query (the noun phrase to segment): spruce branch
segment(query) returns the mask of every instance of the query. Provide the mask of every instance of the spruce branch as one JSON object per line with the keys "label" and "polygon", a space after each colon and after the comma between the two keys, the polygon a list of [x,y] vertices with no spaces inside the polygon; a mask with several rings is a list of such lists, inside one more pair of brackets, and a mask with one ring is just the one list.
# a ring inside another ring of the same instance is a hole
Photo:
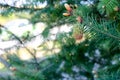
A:
{"label": "spruce branch", "polygon": [[[105,37],[109,37],[118,41],[120,41],[119,33],[120,34],[118,31],[117,31],[115,22],[113,20],[112,22],[110,21],[111,22],[104,20],[100,20],[99,24],[97,21],[97,19],[91,18],[88,17],[88,20],[86,20],[85,25],[89,26],[88,31],[91,30],[93,33],[95,31],[96,34],[94,35],[98,35],[101,34],[107,36]],[[103,38],[102,36],[101,38]],[[90,21],[92,22],[89,22]],[[89,23],[91,24],[88,24]],[[114,24],[114,25],[113,26],[113,24]],[[113,35],[113,33],[114,33],[114,34]],[[116,35],[115,36],[115,34],[116,34]]]}
{"label": "spruce branch", "polygon": [[6,66],[4,67],[10,68],[11,64],[6,60],[4,58],[3,59],[1,55],[0,58],[0,62],[1,62]]}
{"label": "spruce branch", "polygon": [[119,6],[119,2],[116,0],[100,0],[100,3],[99,1],[97,8],[98,6],[98,9],[101,14],[106,13],[108,17],[111,13],[113,13],[115,7],[118,6]]}
{"label": "spruce branch", "polygon": [[0,7],[3,8],[11,8],[17,10],[33,10],[38,11],[36,10],[41,10],[42,8],[33,7],[25,6],[20,6],[20,7],[8,5],[9,4],[4,4],[0,3]]}
{"label": "spruce branch", "polygon": [[120,40],[120,37],[115,36],[106,32],[93,27],[91,28],[95,30],[95,31],[105,35],[114,39],[119,40]]}
{"label": "spruce branch", "polygon": [[[0,24],[0,27],[4,29],[13,36],[14,36],[16,40],[18,40],[20,44],[24,45],[23,46],[33,57],[34,58],[37,69],[39,69],[39,64],[36,57],[35,53],[34,53],[27,48],[22,40],[16,35],[10,31],[4,26]],[[34,50],[34,52],[35,52],[35,51]]]}

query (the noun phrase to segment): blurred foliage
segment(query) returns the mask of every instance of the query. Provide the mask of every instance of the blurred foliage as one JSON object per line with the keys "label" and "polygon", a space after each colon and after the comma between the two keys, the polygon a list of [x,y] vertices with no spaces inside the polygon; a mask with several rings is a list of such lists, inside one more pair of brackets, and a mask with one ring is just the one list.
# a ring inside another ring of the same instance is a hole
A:
{"label": "blurred foliage", "polygon": [[[65,80],[63,79],[70,80],[118,80],[120,79],[119,74],[119,69],[120,69],[119,65],[120,59],[119,60],[120,52],[120,28],[119,30],[120,24],[120,1],[118,0],[90,0],[91,1],[84,0],[66,0],[66,2],[62,2],[62,0],[34,0],[34,4],[30,4],[24,5],[19,7],[1,4],[0,5],[1,9],[4,9],[1,13],[2,16],[8,16],[14,14],[18,17],[26,18],[34,25],[38,22],[42,22],[46,24],[47,26],[42,33],[43,38],[46,40],[50,37],[50,30],[58,26],[58,27],[62,25],[67,24],[72,25],[72,30],[68,32],[60,32],[56,35],[56,39],[53,41],[57,43],[56,44],[60,49],[60,51],[56,53],[53,51],[55,44],[51,49],[52,55],[48,55],[43,61],[42,58],[36,58],[36,50],[29,51],[29,49],[25,47],[28,52],[33,56],[30,60],[21,60],[19,56],[17,55],[8,55],[6,56],[9,63],[14,67],[15,67],[15,70],[11,69],[13,74],[9,80]],[[18,37],[20,40],[23,39],[29,40],[32,35],[31,33],[27,32],[21,37]],[[38,8],[37,5],[34,7],[35,3],[40,2],[44,3],[44,1],[47,1],[47,6],[43,8]],[[49,51],[49,49],[43,42],[38,48],[42,47],[47,51]],[[80,1],[84,1],[85,2],[89,4],[81,4]],[[73,9],[70,12],[68,8]],[[14,37],[16,38],[16,36],[11,33]],[[63,15],[63,13],[65,13],[68,15]],[[67,6],[64,5],[67,3]],[[93,3],[89,2],[93,1]],[[25,44],[23,43],[21,42],[21,44]],[[25,15],[23,14],[28,13]]]}

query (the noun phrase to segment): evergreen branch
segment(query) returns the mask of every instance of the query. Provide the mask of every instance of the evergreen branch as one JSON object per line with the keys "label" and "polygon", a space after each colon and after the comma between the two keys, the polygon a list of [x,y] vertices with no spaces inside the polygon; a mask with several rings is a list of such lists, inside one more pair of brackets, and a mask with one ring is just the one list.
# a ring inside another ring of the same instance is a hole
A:
{"label": "evergreen branch", "polygon": [[[38,76],[38,79],[40,75],[37,76],[35,75],[43,72],[47,70],[54,65],[56,64],[52,63],[50,64],[44,68],[40,70],[36,71],[38,72],[33,72],[32,70],[27,68],[22,70],[21,71],[21,67],[18,67],[17,72],[18,72],[23,75],[30,78],[30,77],[33,78],[37,78]],[[31,75],[31,73],[32,73],[32,74]]]}
{"label": "evergreen branch", "polygon": [[119,5],[118,1],[116,0],[100,0],[99,4],[98,5],[98,9],[101,13],[102,14],[107,13],[105,14],[109,15],[113,12],[115,7]]}
{"label": "evergreen branch", "polygon": [[49,65],[41,70],[41,72],[44,72],[45,71],[54,65],[56,64],[53,63]]}
{"label": "evergreen branch", "polygon": [[0,62],[2,62],[5,66],[6,67],[8,68],[12,65],[6,61],[8,60],[6,60],[0,56]]}
{"label": "evergreen branch", "polygon": [[33,7],[25,6],[22,7],[21,5],[21,7],[13,6],[6,4],[1,4],[0,2],[0,7],[7,8],[12,8],[16,10],[41,10],[42,8]]}
{"label": "evergreen branch", "polygon": [[10,31],[4,26],[0,24],[0,27],[4,28],[7,32],[14,36],[16,40],[17,39],[20,43],[21,44],[22,44],[25,49],[32,55],[35,61],[37,69],[39,69],[39,64],[37,60],[36,55],[28,49],[20,38],[16,35]]}
{"label": "evergreen branch", "polygon": [[65,24],[71,24],[75,22],[75,20],[64,19],[63,17],[63,20],[59,20],[56,22],[51,24],[52,27],[59,26]]}
{"label": "evergreen branch", "polygon": [[[100,21],[100,25],[101,24],[100,26],[98,22],[97,24],[97,20],[93,18],[91,18],[87,20],[86,25],[90,26],[89,27],[89,30],[91,27],[92,30],[98,33],[100,33],[106,36],[114,39],[120,41],[120,37],[119,37],[115,35],[111,34],[114,32],[114,34],[115,34],[119,35],[117,31],[113,29],[116,29],[114,28],[115,26],[116,25],[110,26],[114,23],[112,22],[106,21],[108,22],[104,21]],[[93,22],[88,25],[89,21],[91,21]],[[104,26],[106,26],[107,32],[104,28]],[[98,35],[100,34],[95,34]],[[108,30],[109,28],[109,32]],[[109,27],[108,28],[108,26],[109,26]],[[112,30],[112,31],[111,32],[111,30]]]}
{"label": "evergreen branch", "polygon": [[113,0],[108,0],[107,4],[105,6],[109,5],[112,1]]}
{"label": "evergreen branch", "polygon": [[95,28],[93,28],[94,30],[105,35],[115,39],[120,40],[120,38],[113,35],[100,30]]}

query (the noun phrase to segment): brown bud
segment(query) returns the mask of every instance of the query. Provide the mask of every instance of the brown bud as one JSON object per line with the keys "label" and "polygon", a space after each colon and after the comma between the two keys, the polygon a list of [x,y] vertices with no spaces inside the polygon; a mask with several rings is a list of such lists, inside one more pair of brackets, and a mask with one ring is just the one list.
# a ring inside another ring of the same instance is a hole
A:
{"label": "brown bud", "polygon": [[74,37],[76,40],[81,40],[83,38],[83,34],[82,33],[80,34],[75,34]]}
{"label": "brown bud", "polygon": [[82,23],[82,19],[79,15],[76,19],[79,23]]}
{"label": "brown bud", "polygon": [[72,12],[72,9],[69,4],[65,3],[67,4],[64,4],[65,7],[67,11]]}
{"label": "brown bud", "polygon": [[70,16],[70,13],[63,13],[63,16]]}
{"label": "brown bud", "polygon": [[10,67],[11,72],[12,71],[16,71],[16,68],[14,67]]}

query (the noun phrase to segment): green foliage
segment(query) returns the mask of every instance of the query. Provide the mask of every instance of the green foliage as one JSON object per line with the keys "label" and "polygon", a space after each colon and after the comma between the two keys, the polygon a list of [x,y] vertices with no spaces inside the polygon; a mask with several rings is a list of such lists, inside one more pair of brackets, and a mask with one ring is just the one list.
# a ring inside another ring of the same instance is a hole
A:
{"label": "green foliage", "polygon": [[115,7],[119,6],[119,4],[118,0],[100,0],[99,4],[98,5],[98,10],[99,10],[101,14],[107,14],[108,17],[111,13],[113,13]]}
{"label": "green foliage", "polygon": [[96,80],[119,80],[120,79],[119,74],[120,76],[120,72],[118,71],[110,73],[111,72],[104,71],[104,73],[101,73],[98,79]]}
{"label": "green foliage", "polygon": [[84,17],[88,16],[91,12],[92,11],[90,7],[81,5],[80,6],[79,5],[77,9],[75,9],[74,14],[75,16],[79,16],[83,17],[84,20]]}
{"label": "green foliage", "polygon": [[[116,80],[120,79],[119,75],[120,63],[119,65],[120,49],[120,13],[119,4],[120,4],[119,0],[100,0],[94,4],[88,5],[90,6],[84,5],[79,5],[79,3],[77,8],[72,8],[72,10],[71,15],[66,17],[66,16],[61,15],[65,12],[70,12],[65,10],[64,4],[60,4],[60,0],[47,0],[48,5],[44,8],[42,9],[26,8],[16,9],[16,7],[6,8],[6,11],[12,13],[15,11],[23,11],[27,10],[31,17],[28,19],[34,24],[40,21],[45,23],[47,26],[43,32],[42,33],[42,34],[44,38],[48,38],[49,36],[50,29],[64,24],[68,24],[72,25],[72,29],[69,33],[63,32],[56,34],[56,38],[55,42],[59,44],[60,48],[60,52],[56,53],[58,54],[53,54],[52,57],[46,59],[42,62],[37,62],[36,60],[36,56],[33,55],[33,59],[26,61],[21,60],[18,56],[14,55],[8,55],[8,61],[16,67],[18,69],[14,72],[13,72],[15,76],[14,76],[16,80],[62,80],[65,78],[61,75],[64,73],[68,74],[73,80],[77,80],[76,75],[80,76],[84,76],[89,80],[94,80],[94,78],[96,78],[96,80]],[[83,34],[83,35],[79,40],[82,42],[76,43],[77,39],[72,36],[76,33]],[[79,0],[75,1],[76,0],[67,0],[67,3],[73,5],[79,2]],[[98,64],[100,67],[96,70],[98,77],[95,77],[94,72],[93,74],[94,70],[95,64]],[[25,33],[23,37],[24,38],[28,39],[30,34]],[[77,67],[79,70],[76,73],[73,69],[74,66],[78,66]],[[81,17],[81,22],[79,22],[79,21],[75,19],[79,17]],[[41,1],[39,2],[44,2],[44,0],[37,0],[34,2]],[[4,12],[8,15],[10,13]],[[43,48],[47,48],[44,46],[43,44]],[[83,37],[85,39],[82,41]],[[34,63],[30,62],[33,61]],[[12,11],[10,10],[13,9]]]}
{"label": "green foliage", "polygon": [[45,29],[42,33],[43,37],[46,38],[50,35],[49,34],[50,27],[49,27],[45,28]]}
{"label": "green foliage", "polygon": [[0,29],[0,35],[2,32],[1,27]]}

